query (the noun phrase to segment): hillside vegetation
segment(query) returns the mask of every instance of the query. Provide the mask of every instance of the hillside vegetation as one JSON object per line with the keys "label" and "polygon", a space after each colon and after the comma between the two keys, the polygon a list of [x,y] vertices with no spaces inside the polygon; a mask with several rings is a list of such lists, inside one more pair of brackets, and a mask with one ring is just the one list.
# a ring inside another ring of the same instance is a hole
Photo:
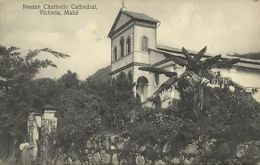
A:
{"label": "hillside vegetation", "polygon": [[[125,160],[127,164],[135,163],[137,158],[155,164],[159,162],[167,164],[180,163],[189,163],[193,164],[206,163],[233,164],[252,164],[260,161],[260,105],[253,98],[251,94],[241,90],[232,91],[220,85],[214,88],[209,87],[205,88],[204,101],[204,107],[195,119],[192,113],[192,99],[173,100],[170,106],[165,109],[158,107],[144,109],[138,99],[135,98],[132,89],[134,84],[121,74],[114,82],[109,82],[109,66],[98,71],[84,81],[80,81],[75,72],[69,71],[56,80],[48,78],[33,79],[40,69],[53,65],[50,61],[44,62],[37,60],[37,55],[21,58],[18,49],[8,48],[2,46],[0,50],[0,63],[5,65],[0,65],[0,156],[2,160],[10,159],[15,160],[19,165],[20,157],[19,144],[27,140],[27,117],[29,112],[42,112],[42,108],[47,104],[56,107],[58,122],[58,126],[56,134],[50,136],[50,141],[55,142],[49,149],[49,159],[55,160],[69,157],[83,162],[88,161],[87,140],[94,136],[106,133],[121,135],[128,139],[127,143],[119,152],[117,157],[119,161]],[[97,149],[96,152],[104,152]]]}

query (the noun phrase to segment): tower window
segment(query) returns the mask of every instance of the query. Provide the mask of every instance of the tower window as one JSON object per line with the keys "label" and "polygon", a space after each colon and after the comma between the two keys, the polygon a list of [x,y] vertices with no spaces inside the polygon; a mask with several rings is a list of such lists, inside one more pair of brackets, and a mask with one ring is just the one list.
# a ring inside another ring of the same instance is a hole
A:
{"label": "tower window", "polygon": [[128,37],[126,42],[127,50],[127,54],[130,54],[131,50],[131,41],[130,37]]}
{"label": "tower window", "polygon": [[148,51],[148,39],[145,35],[142,39],[142,51]]}
{"label": "tower window", "polygon": [[123,36],[120,40],[120,50],[121,52],[120,53],[122,58],[124,55],[124,40]]}
{"label": "tower window", "polygon": [[118,60],[117,59],[117,47],[114,47],[114,61]]}

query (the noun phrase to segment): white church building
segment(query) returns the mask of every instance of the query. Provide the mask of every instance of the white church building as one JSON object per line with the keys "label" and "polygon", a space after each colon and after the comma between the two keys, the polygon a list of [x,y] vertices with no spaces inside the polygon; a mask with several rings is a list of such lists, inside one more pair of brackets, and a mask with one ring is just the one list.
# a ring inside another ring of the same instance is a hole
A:
{"label": "white church building", "polygon": [[[158,44],[157,41],[157,27],[159,29],[160,21],[145,14],[127,11],[126,9],[122,8],[119,12],[108,35],[111,40],[111,73],[110,71],[111,78],[116,78],[120,74],[124,74],[135,83],[134,92],[137,97],[139,97],[142,102],[145,102],[147,98],[151,96],[156,89],[158,89],[161,84],[168,79],[166,76],[138,70],[139,67],[148,66],[153,66],[176,72],[180,75],[184,70],[184,68],[169,60],[162,55],[166,54],[182,58],[184,58],[181,48],[176,48]],[[260,60],[255,60],[240,58],[240,62],[233,65],[231,69],[221,69],[221,75],[225,77],[230,77],[235,82],[249,89],[249,90],[253,88],[260,89],[260,66]],[[177,93],[173,91],[167,91],[160,98],[162,102],[166,102],[171,98],[176,97]],[[195,51],[189,51],[190,54],[195,54]],[[206,54],[206,58],[211,56],[210,54]],[[225,56],[225,58],[233,58],[230,56]],[[258,91],[257,99],[260,100]]]}

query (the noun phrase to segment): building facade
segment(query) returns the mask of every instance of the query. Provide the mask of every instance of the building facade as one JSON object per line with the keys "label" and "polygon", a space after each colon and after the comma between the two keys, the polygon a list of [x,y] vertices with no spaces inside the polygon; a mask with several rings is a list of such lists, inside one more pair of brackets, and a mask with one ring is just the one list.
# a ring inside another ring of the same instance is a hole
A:
{"label": "building facade", "polygon": [[[186,69],[176,64],[176,63],[165,58],[163,54],[171,55],[177,57],[183,58],[184,56],[181,49],[157,44],[157,29],[160,25],[160,21],[142,13],[130,12],[123,8],[119,12],[108,35],[111,40],[111,78],[115,78],[121,74],[125,76],[135,83],[134,91],[135,95],[143,102],[153,94],[155,90],[159,88],[162,83],[167,80],[167,76],[147,72],[145,71],[138,70],[139,67],[146,66],[153,66],[171,71],[175,71],[179,75]],[[242,85],[247,88],[251,89],[253,88],[260,89],[260,83],[257,83],[257,80],[260,80],[260,61],[245,59],[241,59],[239,63],[235,64],[231,69],[224,69],[220,70],[222,75],[225,77],[229,77],[234,81]],[[179,94],[175,91],[166,91],[160,96],[160,100],[164,103],[167,104],[171,98],[177,98]],[[196,54],[197,52],[193,51],[189,51],[190,54]],[[205,59],[211,56],[210,54],[206,54]],[[224,58],[233,58],[231,57],[221,57]]]}

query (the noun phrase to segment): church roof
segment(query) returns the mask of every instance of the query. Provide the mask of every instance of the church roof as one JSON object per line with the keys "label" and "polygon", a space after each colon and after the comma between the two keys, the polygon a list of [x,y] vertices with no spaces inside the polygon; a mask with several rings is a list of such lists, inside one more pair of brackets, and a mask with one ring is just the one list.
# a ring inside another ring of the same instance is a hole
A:
{"label": "church roof", "polygon": [[128,20],[119,26],[123,27],[130,23],[130,22],[137,21],[143,22],[151,24],[158,25],[156,24],[160,22],[160,21],[145,14],[141,13],[133,12],[121,9],[118,14],[112,26],[108,35],[108,37],[111,37],[114,32],[119,30],[117,29],[116,28],[116,27],[121,16],[122,15],[126,15],[128,18]]}
{"label": "church roof", "polygon": [[[161,45],[157,45],[157,48],[155,49],[149,49],[159,53],[168,53],[180,59],[181,60],[185,59],[185,57],[182,52],[182,49]],[[260,71],[260,60],[255,60],[243,58],[239,57],[240,61],[237,63],[232,65],[234,66],[242,68],[248,68]],[[225,59],[231,59],[236,58],[238,57],[227,56],[223,56],[220,58]],[[207,58],[214,56],[214,55],[206,53],[204,57],[204,61]],[[196,51],[190,50],[186,50],[192,55],[199,53]],[[161,64],[162,62],[166,62],[170,60],[166,60],[158,63]]]}
{"label": "church roof", "polygon": [[129,16],[133,18],[138,20],[149,21],[156,23],[160,22],[160,21],[147,15],[142,13],[132,12],[126,10],[122,10],[122,13],[124,13]]}
{"label": "church roof", "polygon": [[[165,51],[174,53],[181,54],[184,56],[181,48],[169,47],[170,46],[160,45],[158,43],[157,48],[157,49]],[[198,53],[198,51],[197,51],[186,49],[189,53],[189,54],[194,55]],[[209,57],[214,55],[210,54],[206,53],[205,56],[205,57]]]}

